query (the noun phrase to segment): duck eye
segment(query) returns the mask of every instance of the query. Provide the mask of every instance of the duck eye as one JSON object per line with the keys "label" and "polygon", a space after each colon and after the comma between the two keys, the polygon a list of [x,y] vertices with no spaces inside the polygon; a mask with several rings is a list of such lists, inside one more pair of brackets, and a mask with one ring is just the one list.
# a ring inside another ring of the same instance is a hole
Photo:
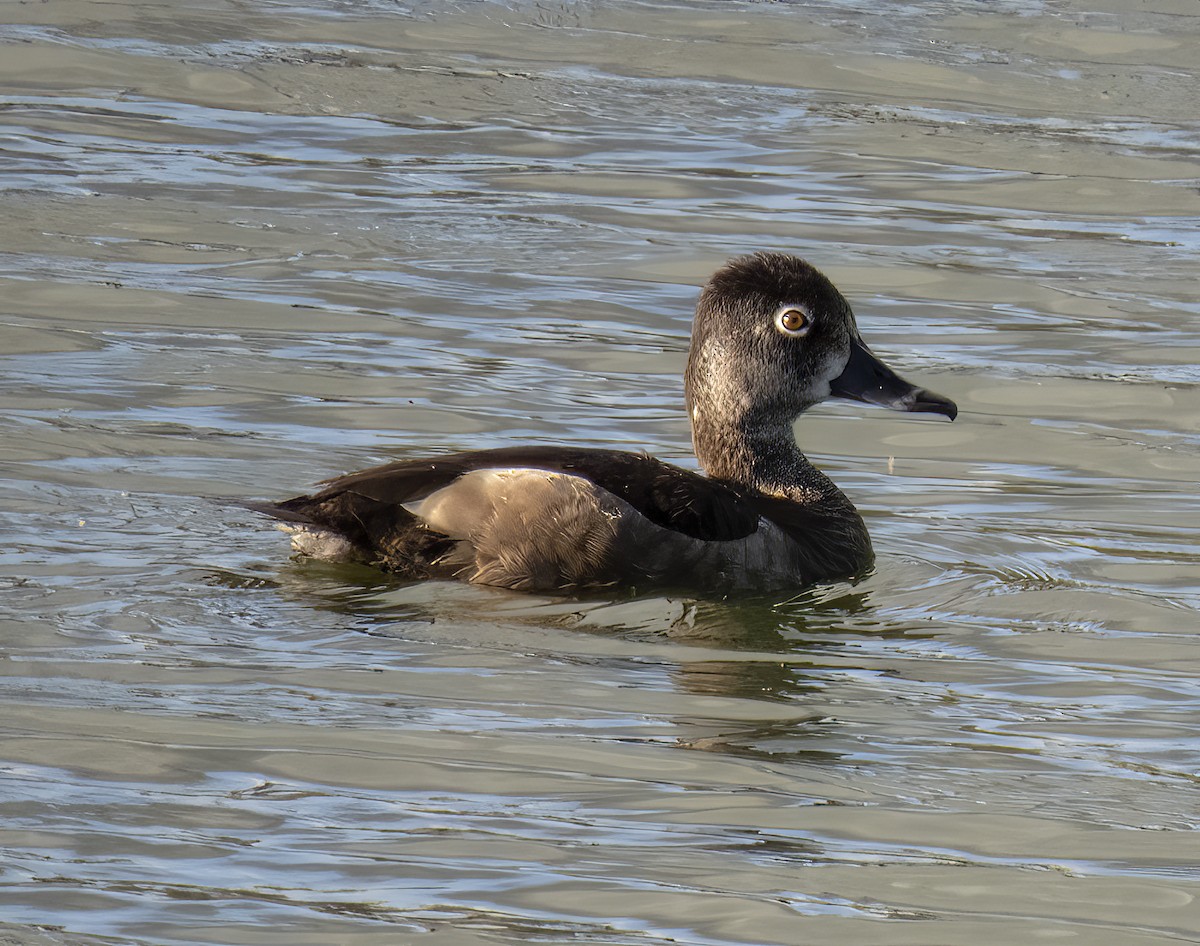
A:
{"label": "duck eye", "polygon": [[808,313],[795,307],[785,307],[779,311],[776,317],[776,327],[783,333],[790,336],[802,336],[807,333],[811,325],[812,319]]}

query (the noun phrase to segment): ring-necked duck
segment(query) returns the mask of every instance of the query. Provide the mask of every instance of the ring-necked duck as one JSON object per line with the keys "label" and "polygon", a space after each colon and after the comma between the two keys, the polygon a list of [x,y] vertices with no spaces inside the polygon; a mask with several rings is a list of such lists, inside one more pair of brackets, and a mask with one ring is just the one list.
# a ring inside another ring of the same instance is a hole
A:
{"label": "ring-necked duck", "polygon": [[906,382],[878,360],[861,339],[850,306],[829,280],[801,258],[774,252],[733,258],[713,275],[698,299],[684,384],[696,454],[707,476],[670,465],[645,454],[599,449],[546,446],[508,447],[390,463],[328,481],[319,493],[255,507],[281,520],[297,551],[320,558],[361,561],[409,578],[452,578],[521,590],[561,591],[619,585],[643,588],[652,584],[719,592],[737,589],[777,590],[859,575],[874,558],[864,521],[844,494],[802,454],[794,437],[793,422],[804,410],[833,395],[898,409],[957,416],[954,402]]}

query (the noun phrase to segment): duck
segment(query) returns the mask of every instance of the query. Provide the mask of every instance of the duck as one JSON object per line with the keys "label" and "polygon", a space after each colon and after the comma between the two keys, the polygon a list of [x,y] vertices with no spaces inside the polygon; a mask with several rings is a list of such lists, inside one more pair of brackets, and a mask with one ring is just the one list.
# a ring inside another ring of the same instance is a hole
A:
{"label": "duck", "polygon": [[954,420],[958,409],[952,400],[907,382],[878,358],[861,338],[851,306],[829,279],[804,259],[782,252],[760,252],[730,259],[703,286],[696,305],[683,386],[699,473],[648,455],[598,447],[540,445],[501,447],[395,461],[326,480],[315,493],[253,505],[290,534],[297,555],[333,561],[362,563],[409,580],[450,579],[526,592],[573,593],[599,589],[675,588],[724,595],[740,591],[774,592],[864,576],[874,563],[871,541],[863,519],[846,495],[804,455],[795,438],[795,419],[827,398],[845,398],[904,412],[929,412]]}

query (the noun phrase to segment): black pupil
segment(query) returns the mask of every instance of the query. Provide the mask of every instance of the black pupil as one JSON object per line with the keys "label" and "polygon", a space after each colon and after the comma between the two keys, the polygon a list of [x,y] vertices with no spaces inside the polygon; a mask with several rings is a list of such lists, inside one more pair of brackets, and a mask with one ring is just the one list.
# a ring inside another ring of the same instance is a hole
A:
{"label": "black pupil", "polygon": [[785,313],[784,318],[785,327],[791,330],[799,329],[804,323],[803,317],[800,313],[793,310]]}

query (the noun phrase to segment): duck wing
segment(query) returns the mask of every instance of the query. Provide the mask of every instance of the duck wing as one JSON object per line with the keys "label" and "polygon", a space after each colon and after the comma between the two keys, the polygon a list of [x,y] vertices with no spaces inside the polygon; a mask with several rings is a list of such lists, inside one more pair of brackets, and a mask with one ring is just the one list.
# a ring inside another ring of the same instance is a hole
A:
{"label": "duck wing", "polygon": [[414,517],[406,508],[469,473],[481,470],[536,469],[579,476],[623,500],[652,523],[696,539],[718,541],[742,538],[756,531],[760,513],[739,490],[695,472],[676,467],[645,454],[600,449],[529,446],[462,452],[426,459],[397,461],[328,480],[320,492],[275,503],[253,504],[252,508],[288,522],[309,523],[338,532],[364,548],[378,547],[377,538]]}

